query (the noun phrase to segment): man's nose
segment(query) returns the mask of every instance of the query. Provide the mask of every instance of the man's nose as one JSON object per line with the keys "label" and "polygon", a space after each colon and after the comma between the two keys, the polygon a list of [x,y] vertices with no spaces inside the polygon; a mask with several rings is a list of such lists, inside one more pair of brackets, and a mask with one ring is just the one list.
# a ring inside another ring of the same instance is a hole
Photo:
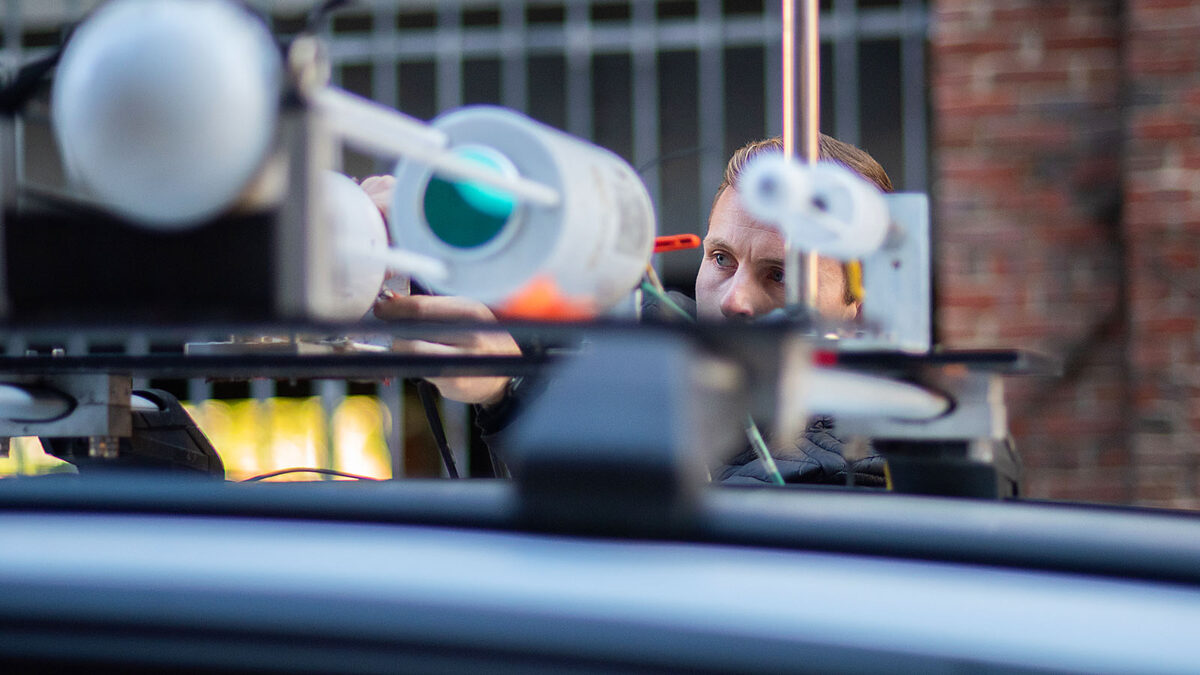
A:
{"label": "man's nose", "polygon": [[757,288],[756,284],[739,270],[730,281],[730,284],[722,298],[721,311],[725,318],[747,319],[752,318],[762,311],[761,305],[762,297],[761,289]]}

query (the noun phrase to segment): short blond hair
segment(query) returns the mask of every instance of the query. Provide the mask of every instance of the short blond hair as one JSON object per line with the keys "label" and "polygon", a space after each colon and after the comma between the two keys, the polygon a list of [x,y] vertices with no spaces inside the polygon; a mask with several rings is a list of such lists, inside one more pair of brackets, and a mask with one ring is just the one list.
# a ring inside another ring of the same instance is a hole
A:
{"label": "short blond hair", "polygon": [[[820,134],[818,146],[818,160],[823,161],[832,161],[843,165],[874,184],[884,192],[893,192],[894,188],[889,176],[880,164],[869,154],[853,145],[838,140],[825,134]],[[747,143],[735,151],[726,165],[722,181],[713,199],[713,208],[725,190],[738,182],[745,167],[751,159],[765,153],[775,152],[782,153],[784,144],[779,136]],[[845,278],[844,297],[847,305],[857,300],[849,282],[849,272],[844,264],[843,269]]]}
{"label": "short blond hair", "polygon": [[[869,154],[853,145],[841,141],[821,133],[818,145],[818,159],[824,161],[833,161],[845,166],[864,178],[872,182],[884,192],[894,192],[894,187],[884,168]],[[783,151],[783,142],[779,136],[747,143],[735,151],[727,163],[721,183],[714,197],[714,205],[724,190],[737,182],[750,160],[764,153]]]}

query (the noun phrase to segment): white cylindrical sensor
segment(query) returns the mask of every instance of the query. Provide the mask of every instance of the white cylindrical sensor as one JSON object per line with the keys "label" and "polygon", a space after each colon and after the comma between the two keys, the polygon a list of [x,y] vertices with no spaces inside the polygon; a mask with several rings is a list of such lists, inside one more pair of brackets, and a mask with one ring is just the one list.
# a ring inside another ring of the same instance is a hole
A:
{"label": "white cylindrical sensor", "polygon": [[52,89],[52,124],[70,177],[121,216],[156,230],[182,230],[216,215],[232,205],[262,167],[271,144],[278,113],[282,71],[280,54],[266,26],[248,11],[225,0],[117,0],[102,7],[77,30],[64,51]]}
{"label": "white cylindrical sensor", "polygon": [[395,245],[445,262],[448,274],[442,281],[417,277],[438,293],[472,297],[492,305],[499,305],[539,277],[550,277],[565,296],[590,300],[602,309],[614,305],[638,284],[652,252],[656,226],[649,194],[633,169],[615,154],[506,109],[483,106],[459,109],[433,121],[433,127],[446,134],[451,152],[509,178],[520,177],[550,187],[561,197],[554,207],[523,202],[504,190],[468,180],[441,178],[428,164],[405,158],[397,164],[390,225]]}

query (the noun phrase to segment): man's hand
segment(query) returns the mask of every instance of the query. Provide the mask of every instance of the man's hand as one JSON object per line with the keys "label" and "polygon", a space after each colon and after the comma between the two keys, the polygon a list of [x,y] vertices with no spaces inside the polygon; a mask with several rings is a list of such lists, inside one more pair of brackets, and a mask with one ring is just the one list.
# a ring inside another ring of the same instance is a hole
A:
{"label": "man's hand", "polygon": [[[496,322],[496,317],[486,305],[468,298],[444,296],[393,296],[379,298],[373,311],[381,319],[413,319],[433,321],[459,321]],[[433,339],[421,340],[395,338],[393,342],[393,351],[412,354],[447,355],[520,356],[521,351],[514,339],[507,332],[497,329],[496,331],[448,332]],[[503,397],[510,377],[460,376],[428,378],[445,398],[466,403],[491,404],[499,402]]]}
{"label": "man's hand", "polygon": [[360,183],[360,187],[367,193],[383,215],[385,220],[389,219],[390,206],[395,185],[395,178],[389,175],[367,177]]}
{"label": "man's hand", "polygon": [[[386,295],[376,301],[374,312],[381,320],[411,319],[433,321],[459,321],[496,322],[496,317],[486,305],[470,299],[461,297]],[[412,354],[445,355],[520,356],[521,352],[517,344],[507,332],[497,331],[447,332],[433,339],[419,340],[397,338],[393,340],[393,351]],[[445,398],[466,403],[490,404],[500,402],[510,377],[461,376],[429,378]],[[390,174],[365,178],[360,185],[371,198],[387,220],[396,179]]]}

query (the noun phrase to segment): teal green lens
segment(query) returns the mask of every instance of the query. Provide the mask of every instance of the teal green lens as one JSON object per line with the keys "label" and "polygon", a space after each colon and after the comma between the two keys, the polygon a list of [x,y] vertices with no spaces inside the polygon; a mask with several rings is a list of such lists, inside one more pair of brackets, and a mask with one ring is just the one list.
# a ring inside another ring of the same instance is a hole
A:
{"label": "teal green lens", "polygon": [[[488,243],[497,237],[507,224],[516,207],[515,199],[507,192],[493,187],[470,181],[448,181],[434,175],[425,190],[423,204],[425,219],[434,235],[450,246],[465,249],[475,248]],[[464,158],[500,171],[501,167],[496,161],[482,153],[466,148],[457,153]]]}

